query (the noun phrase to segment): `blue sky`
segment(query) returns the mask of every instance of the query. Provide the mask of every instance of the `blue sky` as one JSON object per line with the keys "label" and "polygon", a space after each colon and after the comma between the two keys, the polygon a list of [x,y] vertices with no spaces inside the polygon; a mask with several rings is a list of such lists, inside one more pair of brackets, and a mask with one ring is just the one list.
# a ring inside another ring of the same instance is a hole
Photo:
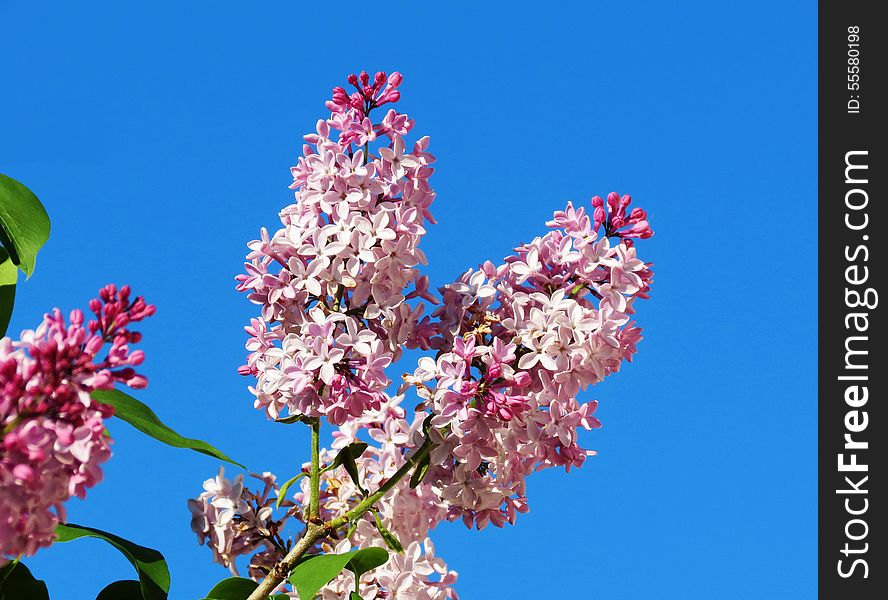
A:
{"label": "blue sky", "polygon": [[[657,272],[653,296],[637,313],[646,335],[635,363],[583,396],[598,399],[604,428],[586,435],[584,444],[601,452],[579,472],[541,472],[528,482],[532,511],[511,528],[471,533],[458,524],[444,524],[432,534],[439,552],[460,575],[458,590],[464,600],[487,598],[646,599],[811,598],[816,592],[816,324],[816,2],[749,2],[737,7],[708,2],[510,3],[508,9],[471,4],[267,2],[251,6],[221,1],[200,8],[172,2],[70,3],[4,2],[0,8],[0,40],[5,90],[0,97],[0,170],[27,183],[47,205],[54,228],[31,280],[20,286],[11,331],[33,326],[47,308],[82,306],[105,282],[129,283],[159,308],[144,328],[149,388],[138,395],[180,432],[210,439],[255,470],[271,470],[286,478],[308,453],[299,429],[273,425],[252,408],[246,380],[234,372],[244,357],[242,326],[256,310],[233,288],[246,246],[291,198],[289,172],[332,87],[360,68],[404,72],[402,109],[416,119],[415,133],[429,134],[437,157],[435,225],[423,243],[436,285],[539,234],[552,211],[610,190],[631,194],[648,212],[657,235],[640,247]],[[172,566],[173,599],[197,599],[225,574],[190,532],[185,502],[218,467],[206,457],[163,447],[112,421],[115,454],[87,501],[69,503],[70,520],[106,529],[163,551]],[[91,600],[106,582],[131,576],[128,563],[96,540],[56,546],[27,561],[59,599]]]}

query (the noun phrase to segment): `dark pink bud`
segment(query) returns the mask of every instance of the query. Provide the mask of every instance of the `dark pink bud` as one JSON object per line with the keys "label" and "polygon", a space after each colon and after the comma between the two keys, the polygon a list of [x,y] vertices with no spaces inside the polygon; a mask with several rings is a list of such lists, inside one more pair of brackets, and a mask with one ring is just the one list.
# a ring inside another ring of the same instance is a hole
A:
{"label": "dark pink bud", "polygon": [[383,72],[376,72],[374,78],[374,82],[377,86],[378,85],[386,81],[386,74]]}
{"label": "dark pink bud", "polygon": [[85,351],[90,354],[95,355],[101,348],[104,342],[101,337],[102,336],[94,335],[85,343]]}
{"label": "dark pink bud", "polygon": [[606,214],[605,209],[601,206],[596,207],[593,215],[594,222],[598,224],[603,223],[606,219]]}
{"label": "dark pink bud", "polygon": [[591,202],[593,206],[597,208],[599,207],[603,207],[604,206],[604,202],[602,198],[601,197],[596,195],[592,197]]}
{"label": "dark pink bud", "polygon": [[354,74],[349,74],[347,80],[351,85],[357,86],[358,82],[358,77]]}
{"label": "dark pink bud", "polygon": [[630,220],[629,218],[630,223],[634,223],[639,221],[646,220],[646,213],[643,209],[636,207],[631,211],[630,216]]}
{"label": "dark pink bud", "polygon": [[367,86],[369,82],[369,74],[365,71],[361,71],[359,78],[362,85]]}

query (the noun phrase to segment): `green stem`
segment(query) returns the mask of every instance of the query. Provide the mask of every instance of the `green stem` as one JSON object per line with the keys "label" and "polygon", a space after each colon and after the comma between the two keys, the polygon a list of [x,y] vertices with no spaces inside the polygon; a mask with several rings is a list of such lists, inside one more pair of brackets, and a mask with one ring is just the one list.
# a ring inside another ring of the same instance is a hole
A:
{"label": "green stem", "polygon": [[329,530],[336,530],[346,525],[350,522],[358,518],[370,510],[374,504],[387,494],[402,479],[431,452],[433,444],[427,437],[424,442],[407,460],[404,465],[375,492],[365,498],[352,509],[341,516],[326,523],[325,527]]}
{"label": "green stem", "polygon": [[[271,570],[246,600],[265,600],[280,585],[293,569],[298,561],[319,540],[329,536],[365,514],[401,480],[406,476],[430,453],[434,445],[427,437],[423,443],[390,478],[373,493],[365,498],[352,509],[341,516],[320,525],[309,520],[305,532],[288,554],[278,563]],[[313,439],[312,481],[314,482],[314,472],[318,471],[315,456],[315,430],[319,438],[320,424],[319,419],[316,426],[312,423]],[[312,482],[312,495],[315,495],[315,486]],[[309,513],[317,503],[312,502]]]}
{"label": "green stem", "polygon": [[308,521],[316,523],[320,521],[320,507],[319,503],[320,495],[320,469],[319,465],[320,443],[320,433],[321,423],[319,417],[315,417],[311,422],[311,458],[310,481],[310,496]]}

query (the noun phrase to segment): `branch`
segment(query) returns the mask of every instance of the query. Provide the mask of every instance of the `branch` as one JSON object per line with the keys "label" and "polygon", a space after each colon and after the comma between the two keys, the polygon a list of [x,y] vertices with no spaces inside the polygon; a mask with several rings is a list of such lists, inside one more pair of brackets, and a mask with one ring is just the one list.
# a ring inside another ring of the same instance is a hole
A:
{"label": "branch", "polygon": [[[427,437],[423,443],[392,476],[373,493],[366,497],[353,508],[341,516],[319,525],[309,520],[305,533],[287,555],[278,563],[271,570],[246,600],[267,600],[268,596],[285,580],[296,564],[317,541],[329,536],[365,514],[406,476],[429,454],[434,445]],[[312,478],[317,468],[315,458],[315,427],[313,424],[313,455]],[[319,508],[317,502],[311,501],[310,510]],[[312,483],[312,493],[314,496],[315,488]],[[320,425],[318,421],[317,429],[319,433]]]}

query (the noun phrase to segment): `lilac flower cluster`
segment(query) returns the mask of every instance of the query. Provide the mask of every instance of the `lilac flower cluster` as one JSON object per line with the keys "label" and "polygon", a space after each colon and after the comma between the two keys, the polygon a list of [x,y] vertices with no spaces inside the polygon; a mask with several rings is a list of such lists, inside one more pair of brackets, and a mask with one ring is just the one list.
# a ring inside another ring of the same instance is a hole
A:
{"label": "lilac flower cluster", "polygon": [[245,487],[243,475],[238,475],[232,480],[225,479],[224,468],[220,468],[217,476],[204,482],[204,492],[195,499],[189,499],[188,506],[192,514],[192,530],[197,533],[200,542],[212,549],[214,561],[228,568],[234,575],[238,575],[236,560],[241,555],[254,554],[250,567],[250,574],[261,577],[268,573],[261,567],[269,567],[288,550],[292,542],[283,538],[281,533],[285,522],[299,510],[291,501],[283,504],[287,511],[278,519],[273,518],[273,505],[277,498],[276,478],[272,473],[255,474],[251,476],[263,483],[261,492],[255,492]]}
{"label": "lilac flower cluster", "polygon": [[[238,286],[262,311],[247,329],[249,357],[241,372],[255,377],[255,405],[271,417],[324,418],[336,428],[331,450],[321,451],[320,519],[327,522],[355,509],[368,493],[391,481],[418,449],[432,448],[421,479],[399,481],[367,513],[353,521],[345,537],[321,539],[311,552],[342,552],[354,547],[384,546],[394,535],[407,550],[362,577],[357,586],[363,598],[455,599],[455,574],[435,554],[427,533],[441,521],[462,519],[468,527],[503,526],[527,510],[526,477],[548,467],[578,468],[592,452],[581,447],[578,431],[601,427],[594,414],[598,403],[578,401],[579,393],[631,361],[642,332],[632,319],[637,301],[648,297],[653,277],[651,265],[637,258],[635,241],[653,236],[645,211],[631,207],[630,196],[592,197],[591,213],[569,204],[548,222],[549,232],[518,248],[499,265],[487,262],[431,293],[428,279],[415,268],[426,261],[418,247],[434,196],[428,181],[434,159],[427,151],[429,138],[421,138],[407,154],[405,138],[414,122],[391,108],[381,122],[373,123],[371,110],[399,99],[400,74],[348,77],[356,92],[334,88],[330,118],[319,122],[293,172],[297,202],[281,211],[282,229],[251,242],[245,274],[238,276]],[[308,504],[311,483],[305,478],[277,522],[263,512],[269,495],[244,491],[241,481],[214,480],[191,506],[199,539],[214,548],[214,559],[230,567],[237,555],[253,553],[251,575],[257,579],[286,554],[291,542],[270,543],[256,532],[290,518],[306,523],[300,507]],[[420,359],[395,396],[389,395],[387,369],[407,347],[436,353]],[[359,441],[372,443],[356,460],[357,482],[344,466],[333,467],[335,452]],[[356,582],[346,571],[322,590],[322,599],[347,599]],[[415,409],[400,406],[410,388],[421,398]],[[243,504],[245,495],[262,501]],[[426,303],[438,306],[425,315]]]}
{"label": "lilac flower cluster", "polygon": [[[130,288],[107,285],[89,305],[94,317],[86,322],[81,310],[71,311],[67,322],[58,308],[46,316],[36,330],[24,331],[17,342],[7,337],[0,340],[0,425],[3,429],[0,450],[0,565],[9,558],[33,555],[39,548],[49,546],[55,538],[54,528],[66,519],[63,503],[72,496],[85,497],[86,491],[102,479],[101,464],[109,458],[111,438],[106,433],[104,421],[114,413],[112,407],[97,402],[89,396],[93,390],[112,389],[116,381],[135,388],[145,387],[147,380],[133,369],[144,361],[143,351],[131,349],[131,345],[140,341],[142,335],[128,326],[153,314],[155,309],[140,297],[130,300]],[[107,354],[100,359],[101,350],[107,347]]]}
{"label": "lilac flower cluster", "polygon": [[[261,314],[247,329],[251,354],[241,373],[256,376],[256,404],[274,419],[282,414],[325,417],[337,426],[384,402],[389,381],[383,370],[398,357],[422,311],[405,304],[405,287],[417,278],[416,266],[426,261],[418,246],[427,222],[433,222],[429,209],[435,195],[428,182],[434,157],[427,152],[428,138],[421,138],[408,153],[403,138],[414,122],[391,109],[381,123],[371,125],[368,114],[373,107],[398,100],[401,74],[377,74],[371,86],[367,74],[350,78],[359,90],[349,97],[341,88],[334,89],[331,118],[318,122],[315,134],[305,136],[304,155],[292,170],[297,203],[281,210],[282,228],[271,236],[263,229],[261,239],[251,243],[245,274],[238,277],[238,290],[248,292],[250,300],[262,306]],[[370,144],[382,137],[389,142],[371,155]]]}
{"label": "lilac flower cluster", "polygon": [[650,266],[638,259],[631,238],[652,236],[643,212],[636,208],[628,222],[623,216],[632,198],[610,194],[607,203],[613,210],[610,220],[599,197],[593,198],[594,219],[570,205],[548,222],[551,232],[520,247],[498,267],[488,261],[477,270],[469,270],[455,282],[440,289],[444,302],[434,313],[438,335],[431,339],[431,347],[438,349],[437,359],[422,358],[416,371],[405,379],[405,385],[414,385],[433,414],[431,435],[437,446],[432,453],[433,470],[428,474],[450,507],[450,518],[461,516],[469,527],[513,523],[518,513],[526,511],[525,476],[550,466],[579,467],[590,453],[579,446],[577,430],[601,427],[594,415],[597,402],[579,403],[576,396],[590,385],[619,370],[623,360],[631,360],[642,332],[630,319],[636,298],[646,298],[653,275]]}
{"label": "lilac flower cluster", "polygon": [[[336,541],[320,541],[310,553],[343,553],[359,547],[387,546],[375,519],[404,545],[404,553],[392,555],[386,564],[364,574],[358,583],[361,597],[366,599],[407,598],[419,600],[459,600],[453,586],[458,576],[435,553],[427,532],[448,516],[448,506],[431,486],[423,485],[411,488],[408,480],[403,480],[378,504],[374,514],[366,514],[354,523],[347,535]],[[249,556],[249,575],[257,579],[264,577],[273,565],[282,559],[293,542],[277,535],[288,518],[305,525],[305,516],[300,507],[307,505],[310,492],[308,477],[301,478],[301,488],[281,504],[280,517],[271,516],[278,491],[272,475],[254,476],[266,483],[262,493],[245,488],[242,475],[228,481],[220,471],[219,476],[204,483],[204,492],[196,499],[189,500],[193,529],[202,543],[210,547],[215,561],[237,573],[235,561],[239,556]],[[369,411],[336,430],[331,450],[321,450],[322,482],[320,498],[320,516],[325,522],[355,507],[365,495],[343,467],[331,468],[337,453],[362,435],[378,444],[369,446],[356,462],[362,487],[376,490],[406,462],[405,449],[412,449],[423,437],[423,414],[412,411],[412,422],[401,404],[403,396],[394,396],[377,410]],[[353,573],[345,571],[323,589],[320,597],[327,600],[348,600],[355,586]],[[285,586],[282,590],[295,599],[299,595]],[[302,472],[307,474],[310,464],[302,465]]]}

